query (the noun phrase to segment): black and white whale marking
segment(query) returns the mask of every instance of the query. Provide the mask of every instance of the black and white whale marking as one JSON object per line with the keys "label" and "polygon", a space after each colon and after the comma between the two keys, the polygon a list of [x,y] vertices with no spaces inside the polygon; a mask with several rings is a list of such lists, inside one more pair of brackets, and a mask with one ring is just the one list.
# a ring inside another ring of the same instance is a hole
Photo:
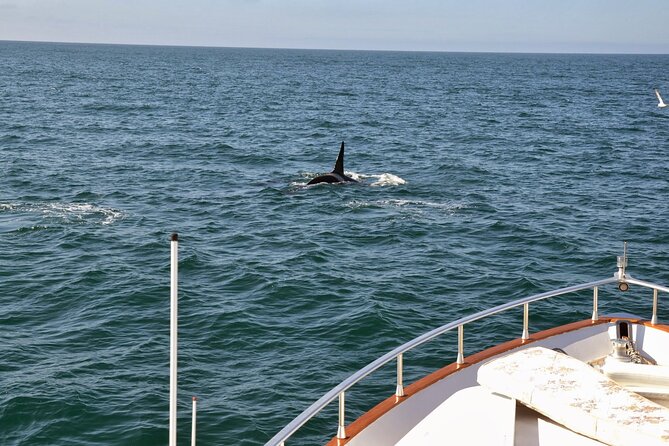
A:
{"label": "black and white whale marking", "polygon": [[358,182],[344,174],[344,142],[342,142],[339,153],[333,171],[330,173],[318,176],[309,181],[306,185],[310,185],[322,183],[335,183],[354,182]]}

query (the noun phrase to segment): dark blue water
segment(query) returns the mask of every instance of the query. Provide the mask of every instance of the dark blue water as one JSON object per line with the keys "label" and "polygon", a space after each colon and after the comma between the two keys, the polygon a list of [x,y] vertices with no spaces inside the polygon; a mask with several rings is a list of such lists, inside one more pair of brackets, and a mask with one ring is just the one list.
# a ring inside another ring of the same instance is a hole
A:
{"label": "dark blue water", "polygon": [[[331,387],[375,358],[427,330],[480,309],[537,292],[612,275],[624,240],[630,243],[630,272],[638,277],[668,283],[669,217],[669,111],[657,108],[653,88],[669,93],[669,56],[471,54],[271,50],[0,43],[0,443],[4,445],[166,444],[167,440],[169,361],[169,234],[180,233],[180,443],[189,441],[190,396],[199,396],[199,444],[261,444]],[[538,304],[531,314],[532,331],[589,315],[589,295]],[[519,313],[467,328],[466,350],[520,335]],[[411,380],[454,359],[455,338],[446,338],[404,359]],[[331,170],[341,141],[347,141],[346,169],[360,184],[304,187],[311,176]],[[650,296],[601,291],[602,311],[633,310],[650,317]],[[395,390],[391,371],[347,398],[354,414],[370,407],[363,395],[387,396]],[[291,444],[311,444],[336,433],[336,424],[327,412]],[[660,319],[669,317],[665,296],[660,297]]]}

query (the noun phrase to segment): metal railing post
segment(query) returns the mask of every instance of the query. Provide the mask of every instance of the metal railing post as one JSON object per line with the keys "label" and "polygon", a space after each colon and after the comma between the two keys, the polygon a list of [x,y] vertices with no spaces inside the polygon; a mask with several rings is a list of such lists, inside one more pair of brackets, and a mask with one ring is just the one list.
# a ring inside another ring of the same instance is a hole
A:
{"label": "metal railing post", "polygon": [[395,395],[398,397],[404,397],[403,382],[403,355],[401,352],[397,357],[397,383]]}
{"label": "metal railing post", "polygon": [[653,292],[653,302],[652,315],[651,322],[652,326],[657,324],[657,316],[658,296],[658,289],[654,287]]}
{"label": "metal railing post", "polygon": [[529,303],[525,303],[524,305],[523,316],[523,330],[521,340],[525,341],[529,339]]}
{"label": "metal railing post", "polygon": [[458,351],[456,363],[461,366],[464,362],[464,325],[460,324],[462,325],[458,325]]}
{"label": "metal railing post", "polygon": [[593,322],[598,321],[599,317],[598,316],[598,288],[596,285],[593,289],[593,306],[592,317],[591,319]]}
{"label": "metal railing post", "polygon": [[342,391],[339,395],[339,419],[337,435],[337,439],[346,439],[345,424],[345,392]]}

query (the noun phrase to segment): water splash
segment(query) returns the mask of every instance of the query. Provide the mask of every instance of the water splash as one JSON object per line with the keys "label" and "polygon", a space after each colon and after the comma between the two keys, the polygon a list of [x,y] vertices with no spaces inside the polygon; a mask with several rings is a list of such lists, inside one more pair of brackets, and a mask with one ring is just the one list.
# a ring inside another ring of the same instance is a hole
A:
{"label": "water splash", "polygon": [[376,181],[372,182],[370,186],[393,186],[402,185],[406,184],[406,180],[405,180],[398,176],[394,175],[390,173],[384,173],[380,175],[370,175],[371,178],[376,178]]}

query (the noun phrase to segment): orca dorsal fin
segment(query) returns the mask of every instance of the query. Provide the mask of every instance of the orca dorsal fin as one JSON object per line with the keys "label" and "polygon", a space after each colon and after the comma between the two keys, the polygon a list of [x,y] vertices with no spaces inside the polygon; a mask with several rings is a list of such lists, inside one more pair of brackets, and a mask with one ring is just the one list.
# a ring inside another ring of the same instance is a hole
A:
{"label": "orca dorsal fin", "polygon": [[344,174],[344,142],[342,141],[338,157],[335,164],[334,169],[332,172],[343,176]]}

